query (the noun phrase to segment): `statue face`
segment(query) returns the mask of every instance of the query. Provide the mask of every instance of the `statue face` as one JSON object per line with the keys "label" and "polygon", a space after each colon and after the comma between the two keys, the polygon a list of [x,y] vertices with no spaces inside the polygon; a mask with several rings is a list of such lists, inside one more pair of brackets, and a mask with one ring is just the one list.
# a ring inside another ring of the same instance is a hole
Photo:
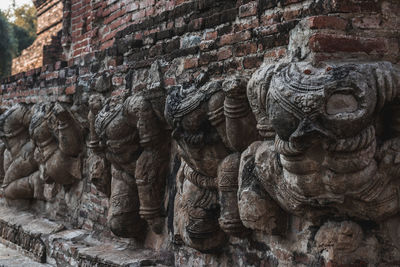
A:
{"label": "statue face", "polygon": [[364,129],[371,125],[376,104],[376,93],[374,88],[370,88],[365,80],[351,65],[334,68],[327,66],[320,68],[314,68],[308,64],[291,64],[280,71],[281,72],[273,77],[268,95],[267,105],[270,121],[279,138],[287,142],[299,151],[303,151],[318,143],[326,147],[341,139],[354,138]]}
{"label": "statue face", "polygon": [[[301,196],[299,201],[296,205],[313,202],[313,205],[326,205],[326,203],[341,203],[346,195],[352,195],[356,198],[363,198],[360,188],[367,188],[371,186],[375,177],[379,174],[378,163],[375,158],[375,154],[377,147],[375,128],[378,95],[375,77],[366,77],[372,68],[362,69],[364,65],[351,64],[325,65],[316,68],[306,63],[292,63],[275,72],[271,79],[265,105],[270,124],[276,133],[274,146],[273,150],[277,153],[282,170],[276,177],[275,186],[289,189],[288,194]],[[262,163],[261,156],[258,162]]]}

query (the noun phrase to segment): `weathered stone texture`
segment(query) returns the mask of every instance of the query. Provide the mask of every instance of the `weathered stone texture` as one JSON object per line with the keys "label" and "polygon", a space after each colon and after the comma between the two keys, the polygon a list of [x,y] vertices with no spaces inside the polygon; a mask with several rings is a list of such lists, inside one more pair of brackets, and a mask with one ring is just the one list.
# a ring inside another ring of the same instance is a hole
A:
{"label": "weathered stone texture", "polygon": [[[400,259],[398,200],[398,116],[400,3],[395,0],[243,0],[109,1],[63,0],[62,29],[50,49],[59,52],[44,65],[3,79],[1,86],[1,104],[6,108],[22,102],[37,115],[32,107],[43,107],[44,116],[52,126],[53,154],[41,150],[43,160],[32,170],[61,169],[62,173],[42,187],[46,201],[32,199],[29,207],[36,213],[64,223],[67,229],[42,240],[39,247],[45,249],[49,262],[63,265],[102,266],[135,265],[218,266],[372,266],[394,266]],[[61,163],[78,162],[82,168],[59,168],[50,162],[60,163],[69,142],[79,142],[78,150]],[[63,135],[65,121],[73,123],[78,130]],[[69,184],[60,179],[72,173],[80,175]],[[18,243],[12,230],[8,230],[11,242]],[[115,253],[124,246],[131,250]],[[4,134],[5,142],[14,136]],[[37,0],[39,7],[47,2]]]}

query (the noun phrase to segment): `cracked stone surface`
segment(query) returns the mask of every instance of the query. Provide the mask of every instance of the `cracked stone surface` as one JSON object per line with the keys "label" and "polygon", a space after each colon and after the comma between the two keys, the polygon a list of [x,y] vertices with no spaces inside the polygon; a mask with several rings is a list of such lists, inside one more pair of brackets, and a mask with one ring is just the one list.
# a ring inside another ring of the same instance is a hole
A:
{"label": "cracked stone surface", "polygon": [[24,255],[20,252],[16,250],[9,248],[2,244],[0,244],[0,266],[3,267],[20,267],[24,266],[35,267],[50,267],[53,265],[39,263]]}

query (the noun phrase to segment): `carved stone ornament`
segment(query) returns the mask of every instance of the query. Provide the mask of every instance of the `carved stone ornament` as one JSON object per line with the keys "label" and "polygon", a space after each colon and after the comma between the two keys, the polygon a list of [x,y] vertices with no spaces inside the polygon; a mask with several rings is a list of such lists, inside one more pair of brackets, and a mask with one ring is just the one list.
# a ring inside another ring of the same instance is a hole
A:
{"label": "carved stone ornament", "polygon": [[379,244],[378,240],[374,236],[367,233],[364,234],[362,228],[357,223],[350,221],[335,222],[329,221],[320,227],[315,236],[315,242],[316,246],[314,249],[323,257],[325,262],[329,262],[333,265],[341,265],[346,264],[350,265],[361,259],[365,262],[377,264],[376,259],[378,258]]}
{"label": "carved stone ornament", "polygon": [[106,158],[103,150],[99,144],[100,140],[96,133],[95,124],[96,116],[102,108],[103,104],[105,100],[103,96],[99,94],[95,94],[90,96],[89,103],[89,109],[88,118],[90,131],[89,140],[87,144],[88,150],[88,160],[87,158],[88,166],[88,174],[91,181],[99,191],[104,193],[108,197],[110,196],[111,182],[111,166],[109,162]]}
{"label": "carved stone ornament", "polygon": [[219,81],[206,82],[207,77],[200,75],[192,86],[178,86],[171,90],[167,99],[165,114],[168,122],[173,129],[172,135],[178,145],[178,153],[183,161],[177,177],[178,190],[175,200],[175,211],[174,226],[175,236],[179,236],[186,244],[201,251],[207,252],[221,247],[226,239],[225,233],[239,235],[245,231],[240,220],[237,205],[237,180],[240,154],[236,152],[243,149],[257,137],[245,132],[246,127],[251,128],[255,121],[245,96],[246,81],[240,78],[233,78],[223,83]]}
{"label": "carved stone ornament", "polygon": [[[328,216],[334,218],[349,218],[379,222],[399,212],[399,190],[396,180],[399,175],[399,162],[400,151],[398,117],[398,91],[400,87],[400,71],[398,67],[387,62],[325,62],[315,66],[310,63],[289,63],[273,65],[264,65],[254,73],[248,85],[247,94],[258,123],[257,127],[264,140],[252,144],[242,155],[239,186],[239,207],[240,215],[245,225],[253,229],[266,230],[263,226],[267,222],[271,223],[282,217],[282,210],[302,217],[319,218]],[[393,121],[383,120],[384,115],[389,113]],[[253,202],[252,213],[248,210]]]}
{"label": "carved stone ornament", "polygon": [[36,147],[35,154],[35,159],[40,165],[40,173],[41,179],[47,183],[55,183],[63,185],[67,185],[79,181],[82,177],[82,162],[80,154],[82,149],[83,138],[79,126],[73,117],[71,112],[58,103],[42,103],[32,106],[33,115],[29,127],[29,132],[32,140]]}
{"label": "carved stone ornament", "polygon": [[[164,90],[159,82],[151,81],[145,90],[128,97],[124,100],[116,98],[109,98],[102,104],[103,108],[99,108],[101,100],[100,96],[92,96],[90,100],[90,108],[89,119],[91,126],[91,133],[90,148],[100,156],[106,158],[111,165],[111,176],[110,203],[108,215],[108,222],[113,234],[124,237],[138,237],[143,233],[144,219],[150,225],[152,230],[157,233],[162,233],[163,217],[162,205],[164,198],[164,192],[166,177],[168,170],[170,143],[163,116],[161,116],[165,100]],[[93,157],[89,164],[100,173],[107,173],[105,169],[101,170],[106,164]],[[101,184],[107,184],[106,180]]]}
{"label": "carved stone ornament", "polygon": [[31,118],[31,113],[27,105],[20,104],[16,104],[3,113],[0,117],[0,135],[5,146],[4,157],[4,178],[2,186],[5,198],[10,200],[25,199],[43,199],[43,182],[40,178],[38,164],[34,158],[35,147],[29,137],[29,125]]}

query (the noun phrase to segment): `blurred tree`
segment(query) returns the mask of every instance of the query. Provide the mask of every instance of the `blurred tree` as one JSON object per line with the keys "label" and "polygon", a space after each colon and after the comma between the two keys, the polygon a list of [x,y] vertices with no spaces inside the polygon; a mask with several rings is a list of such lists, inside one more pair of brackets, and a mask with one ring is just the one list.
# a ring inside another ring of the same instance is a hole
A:
{"label": "blurred tree", "polygon": [[17,44],[17,48],[16,55],[14,56],[19,56],[23,50],[31,45],[36,38],[35,36],[31,36],[27,30],[14,24],[11,24],[13,31],[14,37],[16,40]]}
{"label": "blurred tree", "polygon": [[12,57],[16,54],[17,46],[13,34],[12,26],[8,23],[7,19],[1,11],[0,13],[0,59],[1,57],[0,64],[0,79],[10,75],[11,71]]}
{"label": "blurred tree", "polygon": [[32,5],[25,4],[23,5],[15,8],[14,11],[14,20],[13,24],[20,27],[24,29],[28,32],[31,37],[36,37],[37,17],[36,10],[34,6]]}
{"label": "blurred tree", "polygon": [[36,38],[36,34],[37,18],[35,6],[26,4],[19,7],[17,7],[14,0],[13,0],[9,9],[3,13],[0,10],[0,78],[3,78],[11,74],[12,58],[19,56],[23,50],[31,45]]}
{"label": "blurred tree", "polygon": [[25,4],[17,8],[14,0],[10,7],[7,11],[7,17],[13,28],[14,36],[18,44],[16,56],[19,56],[22,50],[30,46],[36,38],[37,16],[35,7],[32,5]]}

